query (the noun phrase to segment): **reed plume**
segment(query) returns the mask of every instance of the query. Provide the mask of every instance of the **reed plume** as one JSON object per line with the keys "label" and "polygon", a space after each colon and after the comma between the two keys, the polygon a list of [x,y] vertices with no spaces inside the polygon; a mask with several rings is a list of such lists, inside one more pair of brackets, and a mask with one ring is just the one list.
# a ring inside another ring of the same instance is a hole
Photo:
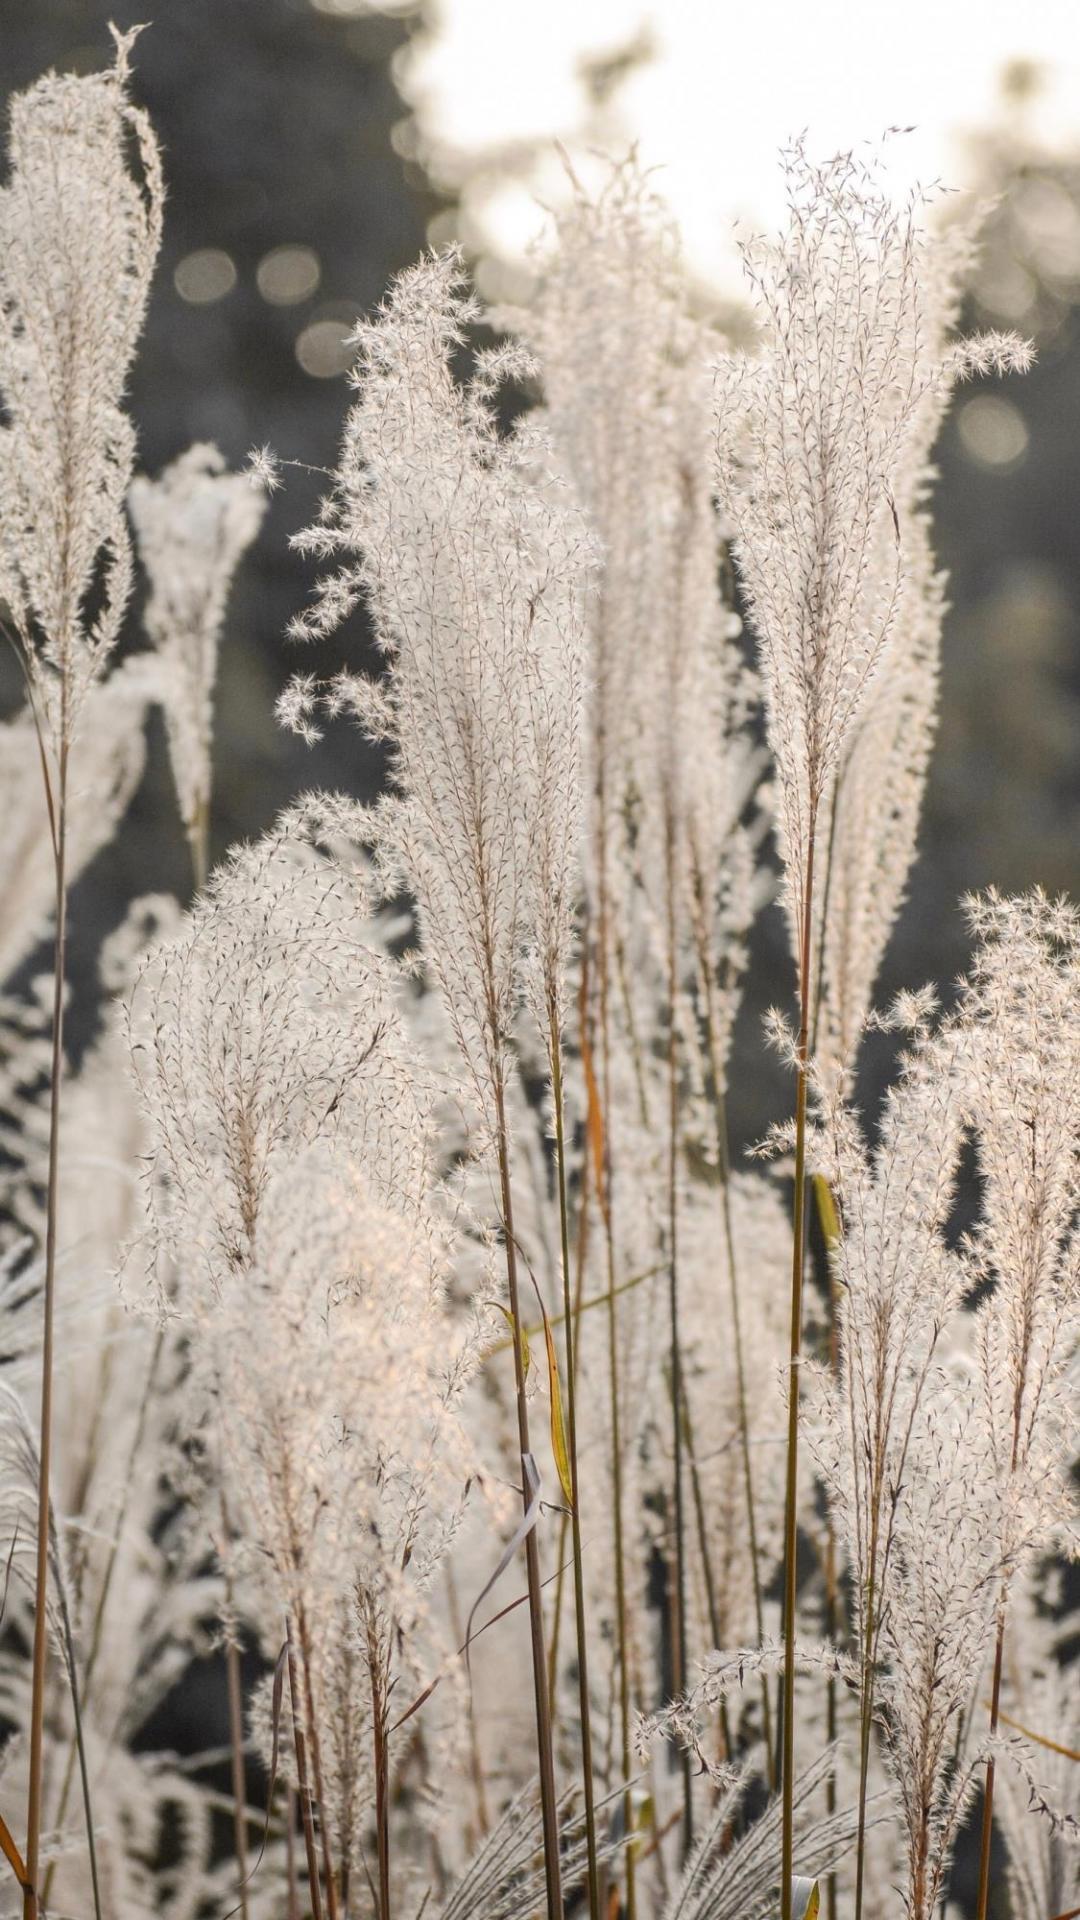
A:
{"label": "reed plume", "polygon": [[[115,642],[130,586],[130,547],[122,508],[134,453],[134,434],[120,402],[142,320],[160,234],[162,187],[157,147],[146,117],[126,96],[131,34],[118,36],[115,68],[83,78],[48,76],[12,102],[8,180],[0,195],[0,388],[4,405],[0,466],[0,590],[7,602],[39,739],[54,860],[55,924],[52,1085],[41,1373],[37,1576],[24,1910],[29,1920],[37,1916],[49,1563],[48,1533],[60,1101],[62,1072],[69,758],[88,696]],[[142,178],[130,169],[127,145],[135,140]]]}
{"label": "reed plume", "polygon": [[[795,1176],[785,1548],[785,1632],[790,1653],[783,1680],[782,1783],[788,1802],[794,1776],[794,1666],[799,1415],[805,1216],[805,1151],[810,1031],[815,979],[815,878],[823,804],[872,680],[887,662],[905,580],[905,552],[896,496],[922,408],[937,406],[954,381],[974,372],[1023,369],[1031,352],[1013,336],[983,335],[944,348],[926,313],[942,282],[932,262],[934,243],[916,203],[895,210],[867,169],[845,154],[818,168],[798,145],[786,157],[790,222],[782,240],[749,242],[742,253],[764,337],[761,355],[722,360],[717,378],[717,486],[733,531],[733,549],[759,650],[770,744],[777,771],[777,818],[797,972]],[[789,1805],[783,1825],[782,1920],[791,1920],[792,1826]]]}

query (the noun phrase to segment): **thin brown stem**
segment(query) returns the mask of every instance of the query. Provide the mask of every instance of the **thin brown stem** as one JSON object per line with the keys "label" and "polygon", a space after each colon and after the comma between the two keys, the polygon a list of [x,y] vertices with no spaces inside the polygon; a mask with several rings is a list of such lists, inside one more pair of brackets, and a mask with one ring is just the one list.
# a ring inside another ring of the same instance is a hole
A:
{"label": "thin brown stem", "polygon": [[[820,944],[810,1040],[810,1056],[816,1056],[825,990],[825,928],[828,922],[839,811],[839,799],[843,773],[842,768],[835,780],[831,797],[820,922]],[[826,1538],[824,1560],[825,1592],[825,1627],[828,1640],[834,1642],[839,1623],[839,1601],[835,1529],[830,1510],[826,1516]],[[832,1261],[828,1258],[829,1348],[829,1366],[834,1377],[838,1374],[839,1354],[837,1333],[838,1301]],[[831,1749],[835,1745],[838,1723],[838,1694],[836,1676],[830,1673],[826,1682],[826,1711],[827,1737]],[[826,1902],[827,1920],[837,1920],[837,1881],[835,1873],[830,1873],[826,1882]],[[826,1782],[826,1810],[831,1817],[837,1810],[837,1785],[835,1764],[831,1764]],[[822,1209],[822,1226],[826,1225]]]}
{"label": "thin brown stem", "polygon": [[[751,1460],[745,1364],[731,1200],[729,1149],[723,1095],[718,1093],[717,1138],[719,1159],[722,1213],[729,1282],[741,1455],[758,1645],[764,1644],[764,1616],[755,1496]],[[762,1725],[767,1782],[771,1791],[776,1786],[776,1764],[772,1730],[772,1711],[768,1678],[763,1673],[761,1677]]]}
{"label": "thin brown stem", "polygon": [[549,1022],[552,1089],[556,1137],[556,1169],[560,1224],[560,1245],[563,1290],[568,1446],[572,1496],[570,1521],[572,1542],[582,1769],[587,1856],[587,1883],[590,1920],[600,1920],[599,1866],[596,1833],[586,1617],[580,1517],[576,1406],[578,1324],[571,1292],[568,1205],[565,1159],[565,1131],[561,1037],[556,1010],[552,1003]]}
{"label": "thin brown stem", "polygon": [[868,1576],[863,1635],[863,1652],[860,1695],[860,1749],[856,1859],[855,1920],[861,1920],[864,1888],[866,1825],[869,1763],[875,1672],[875,1636],[877,1631],[876,1608],[877,1601],[876,1582],[879,1536],[880,1494],[875,1488],[871,1529]]}
{"label": "thin brown stem", "polygon": [[814,869],[814,818],[810,818],[800,931],[799,998],[799,1028],[797,1051],[796,1131],[790,1337],[790,1357],[784,1545],[784,1643],[782,1753],[781,1780],[782,1804],[781,1920],[792,1920],[794,1777],[794,1694],[796,1622],[796,1565],[802,1300],[806,1217],[806,1150],[811,984],[811,953]]}
{"label": "thin brown stem", "polygon": [[298,1685],[297,1668],[291,1621],[286,1618],[287,1658],[297,1769],[298,1792],[304,1836],[312,1920],[324,1920],[314,1823],[311,1788],[307,1770],[306,1744],[302,1726],[302,1707]]}
{"label": "thin brown stem", "polygon": [[[558,1815],[547,1688],[547,1676],[538,1545],[535,1526],[526,1535],[525,1546],[543,1831],[548,1920],[563,1920]],[[521,1461],[523,1505],[527,1511],[530,1499],[526,1460],[532,1458],[520,1330],[521,1320],[511,1188],[508,1132],[501,1070],[495,1073],[496,1137],[509,1302],[514,1332],[513,1346],[519,1449]]]}
{"label": "thin brown stem", "polygon": [[232,1579],[229,1561],[229,1544],[230,1528],[226,1499],[223,1491],[220,1497],[222,1531],[222,1564],[224,1569],[226,1616],[226,1663],[230,1745],[231,1782],[234,1802],[233,1815],[234,1842],[239,1882],[239,1910],[242,1920],[248,1920],[246,1823],[245,1819],[246,1797],[242,1679],[239,1648],[236,1642]]}
{"label": "thin brown stem", "polygon": [[[987,1759],[982,1814],[979,1878],[975,1920],[986,1920],[989,1902],[995,1775],[995,1761],[992,1755]],[[990,1709],[990,1737],[997,1735],[999,1724],[1006,1612],[1003,1600],[998,1613]]]}
{"label": "thin brown stem", "polygon": [[[683,1391],[678,1290],[678,1150],[679,1090],[676,1003],[677,989],[677,955],[675,923],[673,832],[669,824],[667,853],[668,1079],[668,1135],[667,1204],[670,1382],[673,1442],[674,1558],[675,1597],[672,1642],[672,1687],[676,1698],[684,1692],[688,1662],[688,1616],[687,1612],[683,1448]],[[682,1856],[685,1863],[693,1842],[692,1760],[684,1742],[679,1751],[683,1788]]]}
{"label": "thin brown stem", "polygon": [[630,1789],[630,1636],[626,1606],[625,1529],[623,1525],[623,1415],[619,1385],[619,1320],[615,1282],[615,1206],[611,1160],[611,1007],[609,1003],[609,928],[607,924],[607,853],[602,792],[600,796],[600,912],[598,918],[600,1025],[600,1111],[603,1118],[603,1177],[600,1184],[600,1209],[607,1264],[607,1378],[611,1408],[611,1526],[615,1556],[615,1632],[619,1665],[619,1759],[623,1773],[623,1819],[626,1835],[626,1920],[637,1920],[638,1899],[632,1831],[634,1827],[634,1803]]}
{"label": "thin brown stem", "polygon": [[[975,1920],[985,1920],[988,1912],[993,1822],[993,1806],[996,1766],[992,1754],[987,1760],[980,1845],[980,1868]],[[998,1731],[1008,1588],[1003,1579],[998,1611],[990,1711],[990,1736],[995,1737]],[[1030,1338],[1024,1340],[1021,1359],[1014,1385],[1010,1477],[1015,1476],[1020,1463],[1022,1429]],[[1037,1179],[1035,1122],[1031,1122],[1031,1171],[1033,1182]]]}
{"label": "thin brown stem", "polygon": [[[695,1450],[693,1428],[685,1381],[683,1387],[682,1418],[685,1447],[689,1463],[691,1487],[699,1552],[702,1568],[710,1630],[714,1647],[721,1648],[727,1643],[719,1614],[714,1573],[709,1549],[703,1490]],[[725,1762],[733,1757],[733,1746],[726,1698],[720,1702],[720,1716]]]}
{"label": "thin brown stem", "polygon": [[[95,1608],[82,1682],[83,1706],[88,1703],[103,1636],[104,1621],[126,1515],[128,1496],[136,1461],[142,1445],[151,1396],[164,1343],[164,1333],[160,1328],[155,1339],[126,1465],[119,1511],[109,1546],[105,1569]],[[68,1751],[58,1804],[53,1823],[58,1828],[63,1826],[78,1759],[77,1742],[73,1739]],[[46,1868],[42,1890],[42,1904],[47,1907],[57,1863],[54,1858]]]}
{"label": "thin brown stem", "polygon": [[296,1797],[292,1786],[287,1786],[285,1797],[286,1900],[286,1920],[300,1920],[299,1894],[296,1863],[295,1828]]}
{"label": "thin brown stem", "polygon": [[[750,1445],[745,1356],[731,1198],[731,1167],[725,1089],[725,1070],[717,1024],[714,980],[703,911],[703,887],[694,883],[695,935],[710,1071],[712,1076],[714,1133],[735,1363],[739,1437],[758,1645],[764,1642],[764,1615],[756,1508]],[[762,1724],[767,1780],[770,1790],[776,1789],[776,1758],[773,1743],[771,1701],[768,1677],[761,1675]]]}
{"label": "thin brown stem", "polygon": [[320,1741],[314,1703],[311,1642],[304,1604],[301,1599],[297,1606],[297,1622],[303,1671],[303,1680],[306,1715],[307,1739],[310,1751],[315,1797],[319,1812],[319,1833],[323,1862],[328,1920],[338,1920],[337,1884],[331,1854],[327,1802],[325,1794]]}
{"label": "thin brown stem", "polygon": [[[66,868],[68,747],[66,683],[65,679],[55,807],[55,925],[50,1102],[39,1448],[36,1574],[31,1686],[30,1739],[24,1920],[38,1920],[39,1902],[37,1889],[42,1815],[45,1687],[48,1640],[48,1604],[50,1489],[55,1298],[59,1192],[59,1145],[61,1106],[67,901]],[[52,809],[53,797],[46,777],[47,794]]]}
{"label": "thin brown stem", "polygon": [[[477,1822],[477,1840],[482,1839],[490,1830],[490,1820],[485,1790],[483,1758],[480,1745],[478,1719],[471,1703],[468,1718],[470,1762],[470,1772],[476,1800]],[[452,1564],[447,1560],[446,1576],[448,1611],[454,1644],[460,1647],[465,1640]]]}
{"label": "thin brown stem", "polygon": [[389,1737],[386,1706],[387,1698],[386,1676],[373,1620],[368,1621],[368,1660],[371,1700],[376,1822],[378,1920],[391,1920],[389,1812]]}

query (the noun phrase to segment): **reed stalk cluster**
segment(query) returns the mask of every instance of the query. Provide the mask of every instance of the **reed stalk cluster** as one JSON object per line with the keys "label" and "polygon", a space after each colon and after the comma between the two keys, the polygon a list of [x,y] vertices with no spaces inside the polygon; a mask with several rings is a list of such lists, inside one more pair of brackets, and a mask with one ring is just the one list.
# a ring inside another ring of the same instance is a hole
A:
{"label": "reed stalk cluster", "polygon": [[[387,754],[387,789],[373,805],[317,790],[212,864],[214,694],[232,587],[281,472],[266,449],[234,473],[214,446],[193,445],[156,478],[140,475],[123,395],[158,248],[163,188],[154,132],[132,99],[131,35],[103,74],[46,79],[15,100],[0,214],[0,590],[26,702],[3,726],[1,1153],[8,1196],[0,1275],[7,1366],[0,1411],[3,1913],[304,1919],[801,1920],[810,1911],[928,1920],[948,1908],[952,1856],[966,1820],[981,1833],[977,1919],[1054,1920],[1075,1906],[1080,1770],[1059,1558],[1075,1547],[1080,1264],[1080,916],[1039,892],[969,899],[970,967],[946,1007],[921,988],[874,1012],[877,977],[911,867],[934,726],[944,590],[931,539],[932,446],[957,382],[1024,372],[1025,342],[956,331],[977,223],[920,200],[894,206],[870,163],[785,153],[786,231],[744,251],[753,346],[739,352],[701,308],[664,208],[633,158],[569,193],[520,311],[483,313],[456,250],[425,255],[352,333],[351,401],[319,518],[293,538],[314,579],[290,632],[314,651],[279,696],[278,717],[311,744],[342,725]],[[77,1064],[64,1045],[67,901],[73,880],[124,820],[153,706],[161,710],[193,885],[182,902],[148,892],[101,951],[101,1031]],[[792,1007],[769,1026],[792,1071],[791,1105],[754,1165],[732,1140],[733,1050],[758,915],[778,901],[790,927]],[[183,1759],[154,1745],[161,1706],[203,1661],[219,1676],[229,1750]],[[874,1125],[852,1100],[868,1025],[906,1037]],[[378,667],[361,675],[332,658],[353,618],[366,620]],[[142,645],[112,659],[137,577]],[[974,1154],[978,1210],[958,1233],[957,1182]]]}

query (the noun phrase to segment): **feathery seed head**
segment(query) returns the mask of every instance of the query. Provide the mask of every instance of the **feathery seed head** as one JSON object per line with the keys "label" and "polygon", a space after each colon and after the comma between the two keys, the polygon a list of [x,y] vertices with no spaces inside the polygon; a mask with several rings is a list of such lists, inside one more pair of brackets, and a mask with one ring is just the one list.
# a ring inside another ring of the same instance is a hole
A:
{"label": "feathery seed head", "polygon": [[[115,68],[85,77],[48,75],[12,102],[8,178],[0,193],[0,394],[4,406],[0,443],[0,583],[20,636],[55,753],[69,743],[83,698],[116,638],[130,586],[130,547],[122,512],[135,442],[120,402],[143,315],[160,235],[162,188],[157,146],[145,116],[129,103],[126,92],[128,38],[120,37]],[[134,135],[143,177],[130,172],[127,149],[129,135]]]}

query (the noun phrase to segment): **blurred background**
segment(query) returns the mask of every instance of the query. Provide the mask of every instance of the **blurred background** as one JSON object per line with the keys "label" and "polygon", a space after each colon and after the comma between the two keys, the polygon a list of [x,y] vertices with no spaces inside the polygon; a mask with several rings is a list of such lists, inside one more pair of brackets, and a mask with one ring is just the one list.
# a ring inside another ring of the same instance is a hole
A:
{"label": "blurred background", "polygon": [[[1080,434],[1080,15],[1074,5],[1038,0],[1026,7],[918,0],[855,15],[846,0],[805,7],[765,0],[737,11],[701,0],[393,0],[159,0],[90,0],[0,0],[0,76],[6,93],[24,87],[47,67],[83,72],[110,59],[107,23],[152,18],[135,51],[135,87],[162,139],[169,193],[164,251],[131,392],[143,468],[155,474],[193,439],[215,439],[232,465],[266,441],[286,460],[332,465],[346,401],[344,334],[426,242],[461,237],[488,298],[527,291],[529,245],[566,182],[556,139],[585,176],[636,141],[679,219],[701,298],[739,327],[735,228],[779,222],[777,147],[802,129],[819,155],[903,127],[887,144],[898,185],[938,180],[995,198],[969,318],[1033,334],[1040,359],[1028,378],[960,396],[940,445],[936,544],[951,581],[941,719],[918,865],[882,988],[953,976],[966,952],[958,895],[989,883],[1080,892]],[[291,468],[235,589],[221,661],[213,851],[265,828],[281,805],[308,784],[371,793],[383,775],[378,756],[344,727],[312,753],[275,727],[272,701],[297,658],[282,637],[311,577],[287,541],[310,518],[320,479]],[[93,1024],[93,955],[132,895],[153,888],[188,892],[189,871],[161,738],[155,734],[147,773],[124,831],[77,887],[72,964],[76,1039]],[[757,1135],[787,1098],[778,1067],[763,1068],[753,1011],[743,1024],[735,1126],[744,1139]],[[763,922],[754,977],[756,1005],[787,1000],[791,987],[784,932],[777,912]],[[359,616],[341,644],[359,664],[366,644]],[[10,707],[17,694],[6,662],[0,693]],[[127,644],[139,643],[137,598]]]}

